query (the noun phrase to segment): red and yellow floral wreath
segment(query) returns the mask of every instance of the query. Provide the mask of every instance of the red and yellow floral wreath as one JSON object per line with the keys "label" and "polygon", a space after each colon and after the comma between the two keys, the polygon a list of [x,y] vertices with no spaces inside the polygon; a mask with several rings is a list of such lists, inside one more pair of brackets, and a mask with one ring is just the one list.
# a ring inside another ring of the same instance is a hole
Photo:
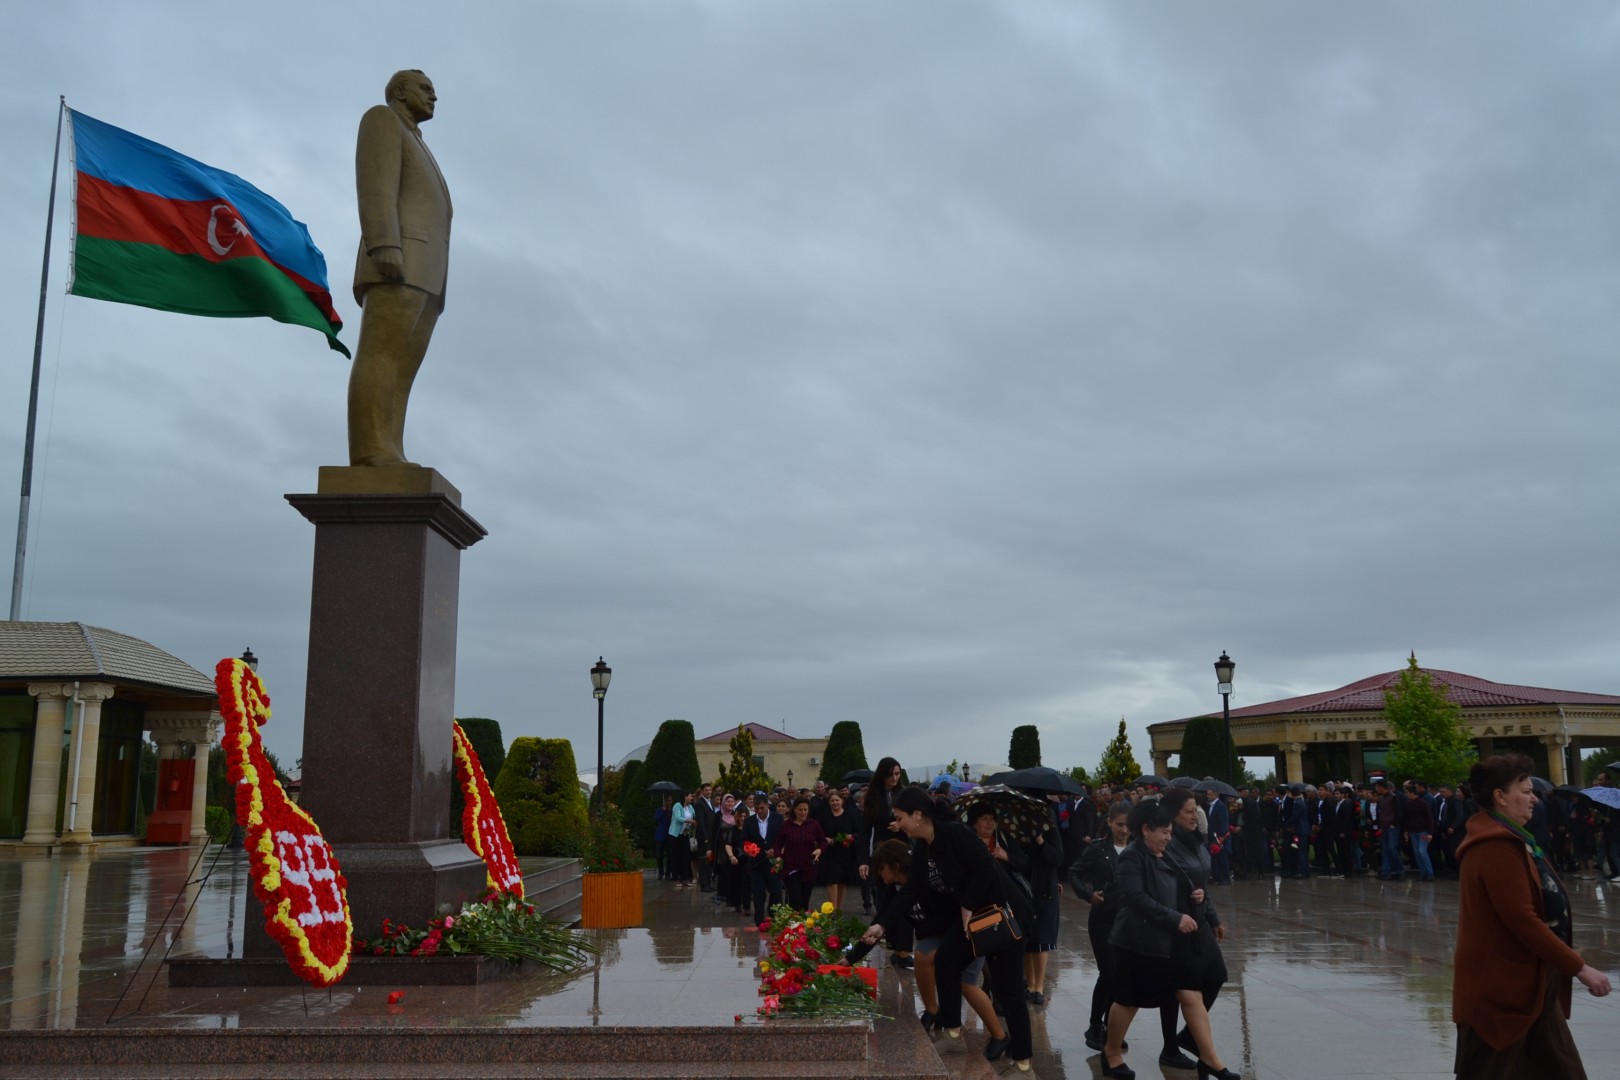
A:
{"label": "red and yellow floral wreath", "polygon": [[344,875],[313,819],[286,796],[264,751],[259,726],[270,718],[270,700],[258,676],[240,659],[224,659],[216,667],[215,683],[225,721],[224,748],[227,754],[228,777],[236,793],[236,818],[245,831],[252,886],[266,908],[266,932],[280,944],[293,971],[317,987],[337,983],[348,970],[353,933]]}
{"label": "red and yellow floral wreath", "polygon": [[523,878],[505,822],[474,748],[459,723],[453,722],[453,738],[457,778],[464,796],[463,841],[486,862],[486,883],[492,890],[524,898]]}

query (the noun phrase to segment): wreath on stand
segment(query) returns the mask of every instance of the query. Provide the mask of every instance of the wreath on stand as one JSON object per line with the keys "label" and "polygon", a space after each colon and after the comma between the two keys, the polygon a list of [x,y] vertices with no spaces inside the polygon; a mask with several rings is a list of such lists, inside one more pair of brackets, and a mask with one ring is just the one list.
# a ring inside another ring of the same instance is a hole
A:
{"label": "wreath on stand", "polygon": [[453,722],[454,751],[457,779],[464,797],[464,806],[462,827],[464,842],[486,863],[486,881],[491,890],[521,899],[525,896],[523,878],[504,819],[475,750],[459,723]]}
{"label": "wreath on stand", "polygon": [[253,888],[265,907],[267,934],[280,945],[294,973],[316,986],[329,986],[341,980],[349,967],[353,930],[344,879],[337,860],[312,818],[286,796],[264,751],[259,727],[270,719],[270,699],[256,673],[240,659],[229,658],[216,665],[215,684],[225,722],[223,745],[227,755],[228,778],[234,788],[237,820],[244,830]]}

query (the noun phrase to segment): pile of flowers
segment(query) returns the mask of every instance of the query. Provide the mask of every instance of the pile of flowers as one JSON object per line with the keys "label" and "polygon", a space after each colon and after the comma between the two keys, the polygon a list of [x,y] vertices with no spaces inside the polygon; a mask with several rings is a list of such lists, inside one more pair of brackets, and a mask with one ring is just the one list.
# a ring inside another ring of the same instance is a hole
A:
{"label": "pile of flowers", "polygon": [[854,967],[844,963],[844,951],[858,942],[864,928],[860,921],[837,912],[831,903],[823,903],[819,911],[801,912],[785,905],[773,907],[771,920],[760,928],[770,934],[769,957],[760,963],[762,1004],[756,1010],[757,1016],[820,1016],[873,1018],[879,1015],[876,997],[876,970],[869,966]]}
{"label": "pile of flowers", "polygon": [[571,970],[582,964],[597,949],[589,940],[542,914],[514,894],[491,890],[479,902],[466,904],[459,913],[432,919],[424,929],[415,929],[390,919],[384,919],[380,936],[355,942],[355,950],[358,955],[430,957],[440,955],[488,955],[515,961],[530,960],[552,970]]}

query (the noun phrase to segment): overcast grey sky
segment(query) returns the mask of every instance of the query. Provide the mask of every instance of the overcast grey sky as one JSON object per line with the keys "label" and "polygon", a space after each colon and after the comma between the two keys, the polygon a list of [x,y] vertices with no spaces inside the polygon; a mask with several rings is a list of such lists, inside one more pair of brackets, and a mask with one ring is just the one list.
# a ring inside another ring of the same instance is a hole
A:
{"label": "overcast grey sky", "polygon": [[[438,85],[438,116],[423,128],[456,199],[448,305],[412,400],[406,452],[449,477],[491,536],[463,555],[457,714],[495,716],[506,734],[570,737],[582,770],[594,764],[595,714],[587,671],[600,653],[612,666],[606,757],[615,761],[676,716],[706,735],[749,720],[823,736],[838,719],[860,720],[871,758],[1004,760],[1011,727],[1038,724],[1048,765],[1094,765],[1123,715],[1144,765],[1147,724],[1218,708],[1211,663],[1223,648],[1238,661],[1235,706],[1324,689],[1419,661],[1500,681],[1616,694],[1620,425],[1616,425],[1620,28],[1613,4],[1040,3],[583,0],[508,4],[7,4],[0,8],[0,483],[17,490],[56,100],[241,175],[285,203],[325,251],[346,342],[355,343],[353,142],[357,123],[397,67],[422,67]],[[65,296],[67,200],[58,209],[25,618],[95,623],[149,639],[202,669],[251,644],[276,706],[266,743],[288,762],[300,753],[313,529],[281,496],[314,489],[317,466],[343,463],[346,363],[313,331],[263,320],[204,320]]]}

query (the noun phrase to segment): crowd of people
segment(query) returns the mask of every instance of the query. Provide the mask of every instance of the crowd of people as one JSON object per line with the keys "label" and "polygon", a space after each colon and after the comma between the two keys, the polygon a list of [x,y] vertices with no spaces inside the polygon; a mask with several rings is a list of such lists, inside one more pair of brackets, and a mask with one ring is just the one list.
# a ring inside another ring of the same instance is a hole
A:
{"label": "crowd of people", "polygon": [[[717,794],[710,784],[664,803],[655,816],[657,873],[675,888],[699,888],[740,916],[762,924],[778,902],[808,910],[816,886],[838,910],[857,897],[870,922],[861,950],[883,942],[895,967],[916,972],[923,1028],[949,1044],[961,1044],[963,1002],[983,1020],[986,1057],[1029,1071],[1032,1052],[1031,1010],[1045,1006],[1046,959],[1057,942],[1064,891],[1083,907],[1096,970],[1085,1043],[1100,1054],[1103,1075],[1129,1080],[1126,1034],[1142,1008],[1159,1014],[1159,1065],[1226,1080],[1239,1080],[1215,1048],[1211,1015],[1228,975],[1220,946],[1226,935],[1212,889],[1242,878],[1376,875],[1389,880],[1460,877],[1457,1074],[1461,1077],[1516,1076],[1517,1064],[1552,1055],[1558,1064],[1534,1075],[1584,1077],[1566,1025],[1572,976],[1601,996],[1610,984],[1570,947],[1568,902],[1558,874],[1620,878],[1620,820],[1572,790],[1533,791],[1528,759],[1511,755],[1481,762],[1465,785],[1328,782],[1221,791],[1222,785],[1099,787],[1076,795],[1039,794],[1051,819],[1045,829],[1013,835],[993,803],[903,784],[898,761],[884,757],[866,786]],[[1004,907],[1021,933],[1017,949],[976,956],[966,928],[968,912]],[[1480,1001],[1476,970],[1515,964],[1526,980],[1524,1002]],[[1504,895],[1522,904],[1505,915]]]}

